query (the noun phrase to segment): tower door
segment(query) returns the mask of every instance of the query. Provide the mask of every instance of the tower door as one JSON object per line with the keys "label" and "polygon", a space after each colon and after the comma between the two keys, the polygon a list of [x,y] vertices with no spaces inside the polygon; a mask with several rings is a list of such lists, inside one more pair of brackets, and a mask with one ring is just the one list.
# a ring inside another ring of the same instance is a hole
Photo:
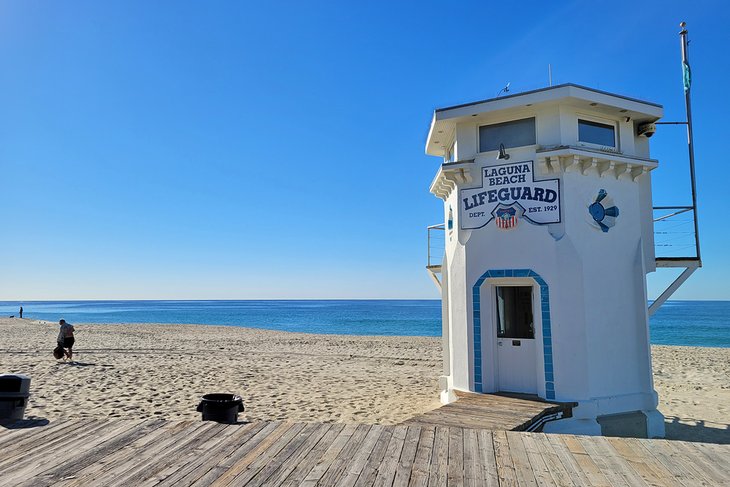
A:
{"label": "tower door", "polygon": [[498,387],[499,391],[533,394],[537,394],[536,348],[533,314],[533,291],[531,286],[496,286],[496,333],[498,369]]}

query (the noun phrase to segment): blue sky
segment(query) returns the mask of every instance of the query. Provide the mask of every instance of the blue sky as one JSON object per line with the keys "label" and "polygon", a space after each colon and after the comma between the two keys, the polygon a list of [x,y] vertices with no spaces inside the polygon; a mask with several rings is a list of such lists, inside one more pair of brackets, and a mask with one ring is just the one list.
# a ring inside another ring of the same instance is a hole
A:
{"label": "blue sky", "polygon": [[[0,216],[2,220],[0,299],[434,298],[438,295],[425,270],[426,226],[440,221],[442,203],[427,191],[440,161],[424,154],[424,143],[433,108],[493,97],[509,80],[513,93],[547,86],[547,65],[552,63],[554,84],[571,82],[664,104],[667,121],[684,117],[679,58],[678,21],[686,20],[690,31],[701,234],[705,264],[675,296],[681,299],[730,299],[727,213],[726,155],[730,33],[730,9],[722,2],[617,2],[463,2],[182,2],[178,1],[44,2],[21,0],[0,3]],[[656,205],[690,203],[683,129],[668,126],[652,139],[652,153],[662,164],[653,177]],[[650,295],[654,295],[667,278],[650,277]]]}

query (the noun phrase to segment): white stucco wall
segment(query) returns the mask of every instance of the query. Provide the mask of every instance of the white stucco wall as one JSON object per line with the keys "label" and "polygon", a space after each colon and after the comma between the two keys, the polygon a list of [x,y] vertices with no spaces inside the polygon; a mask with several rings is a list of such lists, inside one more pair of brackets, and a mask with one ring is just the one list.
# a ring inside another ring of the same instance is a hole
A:
{"label": "white stucco wall", "polygon": [[[450,388],[474,391],[473,286],[485,271],[492,269],[530,269],[542,276],[549,288],[552,356],[556,400],[580,402],[575,416],[588,418],[626,411],[656,409],[656,400],[651,375],[645,273],[654,270],[654,252],[650,172],[634,179],[609,172],[599,176],[598,171],[563,170],[545,173],[538,168],[538,149],[542,147],[579,145],[577,118],[585,115],[605,119],[606,113],[590,113],[586,108],[554,104],[518,108],[507,113],[480,114],[479,119],[456,124],[457,160],[475,159],[469,166],[472,182],[460,184],[445,200],[445,215],[453,208],[455,230],[451,236],[446,232],[447,285],[442,299],[448,300],[448,314]],[[461,230],[459,190],[478,186],[481,182],[481,169],[486,166],[532,160],[536,179],[560,179],[561,223],[535,226],[523,218],[514,229],[501,230],[492,222],[479,229]],[[536,146],[509,149],[510,161],[497,161],[494,153],[478,153],[478,125],[532,117],[536,118]],[[530,279],[509,279],[485,280],[480,292],[482,383],[484,392],[498,391],[494,315],[494,285],[514,284],[533,285],[539,297],[539,287]],[[601,189],[606,190],[620,211],[614,227],[605,233],[591,225],[588,207]],[[649,157],[647,140],[634,136],[634,123],[616,115],[620,150],[624,156]],[[540,306],[534,315],[538,359],[536,369],[539,396],[546,398]]]}

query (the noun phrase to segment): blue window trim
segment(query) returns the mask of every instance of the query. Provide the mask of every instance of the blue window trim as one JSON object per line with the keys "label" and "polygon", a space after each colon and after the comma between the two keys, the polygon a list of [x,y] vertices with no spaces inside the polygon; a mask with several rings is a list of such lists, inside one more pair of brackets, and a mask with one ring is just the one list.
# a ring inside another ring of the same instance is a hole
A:
{"label": "blue window trim", "polygon": [[473,312],[474,384],[476,392],[483,392],[483,384],[481,342],[481,322],[480,289],[485,280],[491,278],[518,277],[530,277],[540,286],[540,298],[542,317],[543,354],[544,362],[546,399],[555,400],[554,374],[553,365],[551,324],[549,302],[549,287],[542,277],[530,269],[496,269],[486,271],[476,282],[473,287]]}

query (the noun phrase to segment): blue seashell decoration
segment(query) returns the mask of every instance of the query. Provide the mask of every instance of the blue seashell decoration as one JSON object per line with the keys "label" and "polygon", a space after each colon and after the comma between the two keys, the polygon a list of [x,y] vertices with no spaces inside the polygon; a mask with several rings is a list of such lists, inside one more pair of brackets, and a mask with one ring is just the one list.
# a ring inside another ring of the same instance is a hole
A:
{"label": "blue seashell decoration", "polygon": [[619,215],[619,209],[615,206],[613,201],[605,189],[600,189],[593,201],[588,207],[588,211],[592,219],[593,225],[605,233],[616,224],[616,219]]}

